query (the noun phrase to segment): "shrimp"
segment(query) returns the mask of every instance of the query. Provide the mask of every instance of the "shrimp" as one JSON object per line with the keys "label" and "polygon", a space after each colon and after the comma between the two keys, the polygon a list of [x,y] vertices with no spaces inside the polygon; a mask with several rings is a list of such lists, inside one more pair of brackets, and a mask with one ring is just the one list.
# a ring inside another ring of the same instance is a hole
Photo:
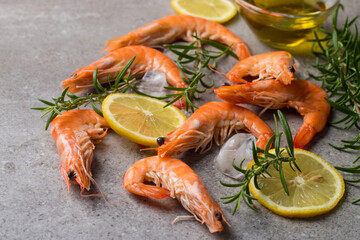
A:
{"label": "shrimp", "polygon": [[93,157],[93,152],[95,148],[94,144],[99,143],[106,134],[107,130],[109,127],[106,121],[93,110],[70,110],[59,115],[52,121],[51,128],[51,132],[58,149],[60,157],[60,171],[68,187],[68,191],[70,192],[70,181],[71,181],[80,185],[81,190],[85,189],[90,190],[90,181],[94,181],[91,172],[91,165]]}
{"label": "shrimp", "polygon": [[[130,167],[123,177],[123,184],[126,189],[133,193],[141,196],[150,197],[157,199],[168,198],[170,197],[178,199],[185,209],[194,215],[195,219],[206,224],[211,233],[223,230],[222,221],[226,222],[230,226],[222,210],[216,201],[211,197],[202,181],[199,177],[190,167],[180,160],[170,157],[159,159],[157,155],[140,160]],[[154,182],[156,186],[143,184],[145,182]]]}
{"label": "shrimp", "polygon": [[[69,87],[69,92],[76,93],[87,89],[93,87],[93,74],[96,68],[98,68],[97,77],[100,83],[106,83],[110,81],[114,81],[119,73],[134,56],[137,56],[129,69],[133,75],[138,74],[143,74],[148,71],[157,69],[165,73],[167,82],[174,87],[181,88],[185,88],[186,86],[181,76],[181,71],[171,59],[161,52],[151,48],[142,46],[130,46],[128,47],[122,48],[115,51],[100,59],[86,67],[80,69],[73,73],[68,79],[64,80],[61,84],[64,88]],[[184,108],[185,104],[185,99],[181,99],[174,104],[180,108]]]}
{"label": "shrimp", "polygon": [[316,133],[320,132],[325,127],[330,111],[330,104],[323,98],[328,96],[326,92],[323,89],[311,82],[306,80],[296,79],[288,85],[285,85],[278,81],[268,80],[243,84],[240,85],[224,86],[214,90],[218,97],[229,102],[239,104],[237,103],[251,104],[272,109],[279,109],[285,107],[295,108],[304,118],[304,122],[300,129],[297,132],[294,139],[294,146],[297,148],[302,148],[310,142]]}
{"label": "shrimp", "polygon": [[140,46],[130,46],[128,47],[122,48],[115,51],[100,59],[86,67],[80,69],[73,73],[68,79],[64,80],[61,85],[64,89],[69,86],[69,91],[73,93],[79,92],[87,89],[93,86],[93,73],[97,67],[98,69],[97,77],[100,83],[106,83],[109,81],[114,81],[118,74],[135,55],[136,57],[129,69],[133,75],[138,74],[143,74],[150,70],[159,70],[165,73],[168,83],[173,86],[183,88],[185,85],[181,77],[181,72],[173,61],[168,57],[157,50],[148,47]]}
{"label": "shrimp", "polygon": [[217,145],[224,142],[230,135],[233,131],[237,131],[243,129],[252,133],[258,139],[256,145],[261,148],[265,148],[265,147],[273,133],[270,127],[254,113],[247,109],[227,102],[208,102],[195,111],[191,117],[180,127],[170,133],[165,137],[161,137],[157,139],[159,145],[158,149],[158,156],[162,158],[163,157],[181,153],[190,149],[195,149],[195,151],[201,149],[200,153],[209,150],[211,147],[213,138]]}
{"label": "shrimp", "polygon": [[252,55],[245,42],[225,27],[220,24],[202,18],[185,15],[172,15],[174,16],[169,16],[159,19],[125,35],[111,40],[106,43],[105,51],[112,51],[130,45],[139,45],[152,46],[167,43],[171,43],[180,40],[188,42],[192,42],[196,39],[192,36],[196,33],[198,37],[205,39],[213,40],[231,47],[234,51],[240,60]]}
{"label": "shrimp", "polygon": [[273,52],[251,56],[237,63],[234,67],[226,76],[230,81],[239,83],[245,81],[249,79],[261,80],[270,79],[275,79],[281,81],[284,85],[290,84],[293,79],[294,81],[294,74],[297,70],[294,59],[291,54],[285,51],[276,51],[278,52]]}

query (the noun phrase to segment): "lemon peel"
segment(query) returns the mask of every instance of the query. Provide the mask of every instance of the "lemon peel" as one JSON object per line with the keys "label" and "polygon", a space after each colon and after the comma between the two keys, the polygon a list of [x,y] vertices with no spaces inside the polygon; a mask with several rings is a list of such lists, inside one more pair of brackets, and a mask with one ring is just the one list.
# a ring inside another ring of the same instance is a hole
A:
{"label": "lemon peel", "polygon": [[165,108],[164,107],[167,103],[163,101],[148,97],[136,94],[116,93],[118,94],[111,94],[103,101],[102,108],[103,114],[105,119],[113,130],[120,135],[132,141],[145,146],[157,146],[156,138],[163,137],[183,124],[186,120],[186,116],[177,108],[171,105]]}
{"label": "lemon peel", "polygon": [[[258,182],[261,187],[262,183],[264,187],[260,190],[255,187],[253,179],[250,183],[249,187],[252,194],[261,204],[278,215],[291,218],[303,218],[317,216],[329,212],[338,204],[344,193],[345,189],[344,181],[340,173],[333,167],[323,159],[311,152],[301,149],[295,149],[295,154],[296,162],[302,172],[292,170],[287,164],[283,165],[284,174],[290,195],[286,194],[280,181],[279,172],[274,169],[273,166],[269,166],[268,171],[272,177],[258,178]],[[249,168],[254,162],[251,162],[248,167]],[[286,155],[286,151],[282,154]],[[270,152],[274,152],[272,149]]]}
{"label": "lemon peel", "polygon": [[205,19],[220,23],[223,23],[228,21],[235,16],[237,12],[237,8],[231,1],[227,0],[172,0],[171,3],[173,7],[179,14],[190,15],[205,18]]}

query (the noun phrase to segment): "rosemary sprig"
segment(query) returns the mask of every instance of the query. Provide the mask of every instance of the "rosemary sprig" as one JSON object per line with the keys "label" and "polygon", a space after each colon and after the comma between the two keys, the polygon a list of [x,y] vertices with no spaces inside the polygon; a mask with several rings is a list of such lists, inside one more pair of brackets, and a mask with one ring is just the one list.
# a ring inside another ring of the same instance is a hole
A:
{"label": "rosemary sprig", "polygon": [[[84,106],[85,107],[90,104],[95,112],[102,116],[101,110],[97,107],[95,103],[101,104],[108,94],[119,92],[126,92],[131,86],[135,79],[130,80],[130,72],[125,76],[126,73],[135,59],[135,55],[119,73],[114,83],[108,82],[108,87],[103,87],[100,83],[97,78],[97,67],[93,74],[93,80],[96,92],[97,93],[91,93],[84,96],[78,96],[72,93],[68,92],[69,87],[65,88],[62,93],[60,97],[56,98],[52,98],[53,102],[38,98],[38,100],[48,106],[45,107],[36,107],[30,108],[34,110],[39,110],[45,112],[41,117],[42,118],[48,114],[48,117],[45,128],[47,130],[51,122],[57,115],[61,115],[61,111],[66,111]],[[67,95],[68,99],[64,99]]]}
{"label": "rosemary sprig", "polygon": [[[206,83],[203,79],[205,76],[204,70],[207,69],[211,70],[216,68],[217,64],[216,60],[225,55],[229,55],[237,59],[238,59],[237,55],[231,50],[231,46],[226,46],[210,40],[199,38],[196,33],[192,36],[196,39],[187,45],[173,44],[165,44],[164,46],[177,55],[177,59],[174,60],[176,64],[185,75],[183,78],[184,83],[189,86],[185,88],[181,88],[165,87],[167,89],[180,92],[170,95],[176,98],[167,104],[171,104],[179,99],[185,99],[185,107],[188,112],[189,107],[193,112],[195,108],[197,108],[193,102],[193,98],[199,98],[201,94],[205,93],[207,89],[211,89],[214,85],[213,79],[210,84]],[[220,51],[208,50],[203,45],[209,45]],[[192,67],[188,67],[190,63]]]}
{"label": "rosemary sprig", "polygon": [[[178,44],[164,44],[164,46],[177,55],[177,59],[173,60],[182,72],[182,79],[187,86],[183,88],[173,87],[163,87],[168,90],[175,91],[175,93],[169,94],[163,97],[155,97],[140,91],[136,88],[136,86],[130,83],[128,88],[136,93],[142,95],[151,97],[162,100],[171,99],[164,107],[166,107],[181,99],[185,99],[185,110],[194,112],[197,107],[192,99],[198,99],[201,94],[205,93],[207,89],[211,89],[214,85],[213,79],[210,84],[206,83],[204,79],[203,79],[206,75],[204,71],[206,69],[211,69],[216,68],[217,63],[216,60],[225,55],[229,55],[237,59],[238,59],[237,55],[231,50],[231,46],[226,46],[210,40],[199,38],[196,33],[193,36],[196,40],[186,45]],[[208,50],[205,48],[204,44],[211,46],[220,51]]]}
{"label": "rosemary sprig", "polygon": [[[351,168],[338,167],[334,167],[337,169],[344,172],[348,173],[355,174],[359,175],[360,173],[360,164],[356,166]],[[360,182],[360,178],[356,179],[344,179],[346,182],[351,183],[358,183]],[[360,202],[360,197],[359,199],[352,201],[352,204],[355,204]],[[360,157],[360,156],[353,162],[355,163]]]}
{"label": "rosemary sprig", "polygon": [[[328,144],[339,150],[360,150],[360,88],[360,38],[358,32],[358,27],[355,22],[357,17],[350,20],[347,17],[342,27],[338,27],[338,16],[340,8],[343,10],[341,3],[334,12],[332,16],[332,30],[328,31],[323,28],[319,28],[326,36],[321,40],[315,32],[315,39],[314,50],[317,45],[321,50],[315,53],[318,57],[315,64],[313,66],[318,69],[319,73],[318,75],[309,74],[312,78],[322,82],[322,87],[328,91],[329,95],[326,99],[332,107],[333,111],[341,112],[344,116],[339,120],[332,122],[333,125],[339,125],[345,129],[355,128],[357,135],[353,140],[341,140],[342,145]],[[351,168],[336,167],[340,170],[349,173],[359,174],[359,166]],[[360,182],[352,180],[345,180],[348,182]],[[354,162],[355,164],[360,157],[360,154]],[[359,202],[359,199],[353,202]]]}
{"label": "rosemary sprig", "polygon": [[[315,36],[316,40],[314,46],[318,45],[322,51],[314,53],[318,56],[316,63],[313,66],[318,69],[319,75],[310,74],[311,77],[318,81],[322,81],[322,87],[326,89],[329,93],[329,98],[326,99],[334,110],[342,112],[345,116],[332,124],[343,124],[345,129],[349,129],[353,127],[360,129],[359,121],[360,117],[360,90],[359,86],[360,80],[360,39],[358,36],[358,28],[355,22],[357,17],[351,20],[347,18],[342,28],[338,28],[338,12],[343,6],[339,4],[332,17],[332,31],[330,32],[321,27],[320,29],[326,36],[320,40],[315,31]],[[360,135],[353,141],[342,141],[346,144],[340,148],[344,149],[353,147],[360,141]],[[354,35],[351,31],[352,26],[354,27]]]}
{"label": "rosemary sprig", "polygon": [[[39,98],[38,100],[48,106],[44,107],[34,107],[30,109],[46,112],[40,117],[48,116],[45,128],[47,130],[52,120],[63,111],[67,111],[82,106],[86,107],[90,104],[97,113],[102,116],[101,110],[96,107],[96,103],[101,104],[108,94],[119,92],[122,93],[131,90],[138,94],[143,95],[162,100],[172,99],[163,107],[166,107],[181,99],[185,99],[185,109],[193,111],[197,108],[193,102],[193,98],[197,98],[208,89],[214,87],[214,80],[211,84],[207,84],[203,79],[205,75],[202,69],[210,69],[209,65],[210,61],[216,67],[216,59],[226,54],[238,58],[232,51],[230,47],[225,46],[213,41],[198,38],[196,34],[194,36],[196,40],[188,45],[170,44],[164,45],[171,51],[178,55],[178,59],[174,61],[184,74],[182,78],[187,87],[182,88],[170,87],[165,88],[176,92],[162,97],[155,97],[140,91],[135,87],[136,79],[130,79],[131,74],[130,72],[125,76],[135,58],[135,55],[119,73],[116,79],[112,84],[109,80],[107,87],[101,85],[97,78],[97,69],[94,71],[93,80],[96,93],[91,93],[84,96],[78,96],[67,91],[69,88],[64,89],[60,97],[56,98],[52,98],[52,102]],[[221,51],[211,51],[204,48],[203,43],[212,46]],[[191,63],[195,64],[191,70],[187,65]]]}
{"label": "rosemary sprig", "polygon": [[[221,184],[227,187],[240,188],[239,192],[231,196],[221,198],[227,201],[223,202],[226,204],[236,201],[232,214],[234,215],[236,211],[240,208],[241,201],[244,201],[247,206],[253,210],[257,211],[253,204],[253,200],[257,199],[250,195],[249,184],[253,180],[256,188],[260,190],[263,186],[258,183],[258,178],[265,178],[272,175],[267,171],[268,167],[272,165],[279,173],[280,179],[285,192],[288,196],[289,193],[283,171],[283,163],[288,163],[293,170],[295,171],[294,167],[301,172],[295,161],[294,149],[291,131],[287,122],[284,116],[280,110],[276,111],[283,127],[285,136],[288,144],[285,148],[280,149],[280,141],[282,132],[279,133],[277,119],[274,113],[275,127],[275,134],[272,136],[264,149],[255,147],[254,141],[252,148],[254,164],[248,170],[241,168],[245,159],[237,166],[233,163],[233,167],[238,171],[244,174],[244,178],[242,182],[233,184],[226,183],[220,180]],[[273,141],[274,141],[274,153],[270,153],[269,151]],[[288,156],[287,157],[282,155],[285,150]]]}

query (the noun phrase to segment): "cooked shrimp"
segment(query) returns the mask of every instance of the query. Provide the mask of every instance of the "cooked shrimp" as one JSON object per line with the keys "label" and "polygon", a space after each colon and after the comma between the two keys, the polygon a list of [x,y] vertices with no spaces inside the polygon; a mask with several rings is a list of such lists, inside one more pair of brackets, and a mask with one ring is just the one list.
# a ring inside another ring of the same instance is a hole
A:
{"label": "cooked shrimp", "polygon": [[[93,87],[93,73],[97,67],[98,68],[97,77],[100,83],[106,83],[110,81],[114,81],[119,73],[134,56],[137,56],[129,69],[133,75],[138,74],[143,74],[148,71],[153,70],[159,70],[165,73],[167,82],[173,87],[182,88],[186,87],[182,79],[180,70],[172,60],[164,54],[152,48],[141,46],[130,46],[128,47],[122,48],[115,51],[100,59],[86,67],[80,69],[73,73],[70,78],[65,80],[60,84],[64,88],[69,87],[69,92],[76,93],[87,89]],[[176,102],[175,105],[181,109],[185,106],[185,99]]]}
{"label": "cooked shrimp", "polygon": [[159,19],[125,35],[111,40],[106,43],[105,51],[112,51],[130,45],[139,45],[152,46],[161,44],[170,43],[180,40],[188,42],[192,42],[196,39],[192,36],[196,33],[198,37],[215,41],[230,46],[239,58],[240,60],[250,56],[251,54],[249,49],[244,41],[222,25],[202,18],[185,15],[172,15],[174,16],[169,16]]}
{"label": "cooked shrimp", "polygon": [[93,85],[93,73],[97,67],[98,69],[97,77],[100,83],[106,83],[109,81],[114,81],[119,73],[132,58],[136,56],[135,60],[129,69],[133,75],[138,74],[143,74],[150,70],[159,70],[165,73],[168,83],[175,87],[185,87],[184,83],[181,77],[181,72],[173,61],[169,57],[154,49],[142,46],[130,46],[128,47],[122,48],[109,54],[86,67],[80,69],[75,72],[67,79],[60,84],[65,88],[69,86],[69,91],[73,93],[79,92],[94,86]]}
{"label": "cooked shrimp", "polygon": [[230,81],[237,82],[241,82],[249,80],[249,79],[258,80],[275,79],[281,81],[284,85],[290,84],[293,79],[294,81],[294,74],[297,69],[295,62],[291,54],[285,51],[276,51],[278,52],[273,52],[262,54],[252,56],[238,62],[230,72],[226,76]]}
{"label": "cooked shrimp", "polygon": [[95,148],[94,144],[100,142],[100,139],[106,135],[107,129],[109,127],[105,120],[94,111],[92,110],[70,110],[59,115],[52,121],[51,128],[51,132],[58,149],[60,157],[60,170],[70,192],[70,181],[79,184],[81,189],[90,189],[90,181],[94,181],[91,174],[91,165],[93,157],[93,152]]}
{"label": "cooked shrimp", "polygon": [[[141,159],[130,167],[123,177],[123,184],[126,189],[133,193],[141,196],[150,197],[157,199],[168,198],[170,197],[178,199],[185,209],[194,215],[195,218],[202,223],[206,224],[210,232],[217,232],[223,230],[222,221],[226,222],[230,226],[222,210],[216,201],[212,199],[205,186],[199,177],[190,167],[180,160],[168,157],[166,158],[160,159],[156,156]],[[156,186],[143,184],[145,182],[154,182]]]}
{"label": "cooked shrimp", "polygon": [[265,148],[265,147],[273,133],[270,127],[254,113],[247,109],[227,102],[208,102],[195,111],[193,114],[182,126],[170,133],[165,137],[158,138],[158,144],[161,145],[158,149],[158,156],[163,157],[181,153],[190,149],[195,149],[196,152],[199,148],[203,152],[209,150],[212,144],[212,139],[218,145],[228,138],[233,131],[237,131],[242,129],[250,132],[258,139],[256,145],[261,148]]}
{"label": "cooked shrimp", "polygon": [[310,142],[316,133],[320,132],[325,127],[330,111],[330,104],[323,98],[328,96],[324,90],[310,81],[297,79],[287,86],[278,81],[268,80],[243,84],[240,85],[224,86],[214,90],[218,97],[232,103],[238,103],[251,104],[272,109],[279,109],[285,107],[295,108],[304,118],[304,123],[298,131],[294,139],[294,146],[298,148],[302,148]]}

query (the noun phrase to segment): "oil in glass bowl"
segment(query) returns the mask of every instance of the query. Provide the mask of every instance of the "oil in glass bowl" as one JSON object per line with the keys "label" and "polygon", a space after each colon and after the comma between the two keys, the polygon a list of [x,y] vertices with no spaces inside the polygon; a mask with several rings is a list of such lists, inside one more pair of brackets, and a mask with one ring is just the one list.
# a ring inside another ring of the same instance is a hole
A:
{"label": "oil in glass bowl", "polygon": [[254,33],[255,33],[260,40],[273,47],[282,49],[295,46],[303,42],[313,31],[324,23],[338,3],[338,0],[255,0],[237,0],[237,2],[241,7],[241,13]]}
{"label": "oil in glass bowl", "polygon": [[281,13],[295,15],[304,15],[311,14],[318,11],[323,11],[326,9],[326,5],[323,1],[317,0],[290,0],[292,1],[286,0],[246,0],[246,2],[250,3],[258,7],[271,12],[277,13]]}

